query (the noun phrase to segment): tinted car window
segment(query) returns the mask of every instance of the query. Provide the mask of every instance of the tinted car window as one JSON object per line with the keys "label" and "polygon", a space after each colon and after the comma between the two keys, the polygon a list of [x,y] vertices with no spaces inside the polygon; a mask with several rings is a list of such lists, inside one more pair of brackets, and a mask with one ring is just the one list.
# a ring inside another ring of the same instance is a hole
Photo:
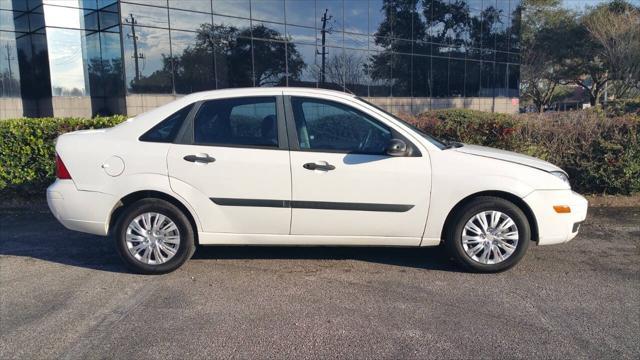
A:
{"label": "tinted car window", "polygon": [[194,143],[203,144],[245,146],[278,147],[277,132],[276,99],[272,97],[251,97],[247,98],[225,99],[208,101],[202,104],[194,120]]}
{"label": "tinted car window", "polygon": [[193,104],[191,104],[171,115],[140,137],[140,141],[159,142],[172,142],[177,134],[183,122],[187,117],[193,106]]}
{"label": "tinted car window", "polygon": [[384,154],[387,146],[392,137],[392,133],[389,128],[361,112],[348,106],[334,102],[317,99],[293,97],[291,101],[299,140],[299,145],[301,149],[347,152],[371,154]]}

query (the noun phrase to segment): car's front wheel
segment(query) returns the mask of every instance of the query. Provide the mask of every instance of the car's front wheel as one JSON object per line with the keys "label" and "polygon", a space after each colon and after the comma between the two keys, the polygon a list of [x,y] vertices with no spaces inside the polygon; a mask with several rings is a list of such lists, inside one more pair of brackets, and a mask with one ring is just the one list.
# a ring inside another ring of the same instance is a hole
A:
{"label": "car's front wheel", "polygon": [[191,257],[195,249],[193,229],[189,221],[179,208],[168,202],[160,199],[143,199],[129,205],[120,216],[116,225],[114,233],[117,249],[125,263],[134,271],[146,274],[161,274],[175,270]]}
{"label": "car's front wheel", "polygon": [[527,251],[531,237],[530,226],[526,216],[520,208],[511,202],[501,198],[493,197],[479,197],[470,201],[457,211],[447,230],[445,245],[453,257],[460,263],[471,270],[479,272],[498,272],[511,268],[520,261]]}

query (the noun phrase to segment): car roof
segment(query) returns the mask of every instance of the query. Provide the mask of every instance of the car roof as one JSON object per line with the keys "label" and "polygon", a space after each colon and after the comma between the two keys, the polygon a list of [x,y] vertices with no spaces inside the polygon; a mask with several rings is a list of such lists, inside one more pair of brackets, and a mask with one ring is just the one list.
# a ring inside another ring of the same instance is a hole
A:
{"label": "car roof", "polygon": [[246,88],[234,88],[214,90],[193,93],[185,96],[183,99],[190,101],[197,101],[211,99],[216,99],[228,97],[249,96],[298,94],[304,93],[317,96],[328,95],[340,97],[347,99],[355,97],[355,95],[340,91],[316,88],[296,87],[248,87]]}
{"label": "car roof", "polygon": [[315,88],[295,87],[252,87],[248,88],[235,88],[205,91],[193,93],[180,97],[174,101],[133,117],[137,120],[133,122],[129,121],[114,132],[121,132],[137,133],[147,129],[157,123],[159,119],[163,119],[184,107],[199,101],[251,96],[297,95],[302,96],[307,95],[321,98],[326,97],[341,98],[347,100],[353,99],[355,95],[339,91]]}

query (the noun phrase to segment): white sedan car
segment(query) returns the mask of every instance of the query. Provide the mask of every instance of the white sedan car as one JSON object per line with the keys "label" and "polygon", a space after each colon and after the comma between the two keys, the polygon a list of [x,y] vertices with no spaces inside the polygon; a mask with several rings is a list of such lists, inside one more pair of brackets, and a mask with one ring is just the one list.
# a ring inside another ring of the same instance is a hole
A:
{"label": "white sedan car", "polygon": [[176,269],[192,256],[196,245],[302,245],[399,246],[423,247],[444,244],[452,256],[469,269],[480,272],[495,272],[510,268],[522,258],[531,242],[543,245],[564,243],[575,237],[587,214],[587,200],[571,190],[566,172],[542,160],[497,149],[457,143],[445,143],[410,126],[381,109],[357,97],[336,91],[289,88],[247,88],[194,93],[108,129],[81,131],[61,135],[57,141],[57,179],[47,190],[48,205],[55,216],[68,229],[105,236],[111,234],[124,261],[134,270],[143,273],[165,273]]}

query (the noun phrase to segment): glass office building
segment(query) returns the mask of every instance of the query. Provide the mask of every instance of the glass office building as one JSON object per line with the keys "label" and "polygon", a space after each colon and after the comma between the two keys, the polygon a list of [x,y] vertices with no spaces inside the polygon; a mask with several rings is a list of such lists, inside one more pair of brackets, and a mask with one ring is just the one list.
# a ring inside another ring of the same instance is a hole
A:
{"label": "glass office building", "polygon": [[319,87],[349,92],[368,98],[395,111],[418,112],[429,108],[468,107],[492,111],[517,111],[519,79],[519,44],[520,0],[0,0],[0,73],[3,117],[11,116],[13,108],[27,116],[71,115],[84,116],[115,113],[135,114],[190,92],[237,87],[270,86]]}

